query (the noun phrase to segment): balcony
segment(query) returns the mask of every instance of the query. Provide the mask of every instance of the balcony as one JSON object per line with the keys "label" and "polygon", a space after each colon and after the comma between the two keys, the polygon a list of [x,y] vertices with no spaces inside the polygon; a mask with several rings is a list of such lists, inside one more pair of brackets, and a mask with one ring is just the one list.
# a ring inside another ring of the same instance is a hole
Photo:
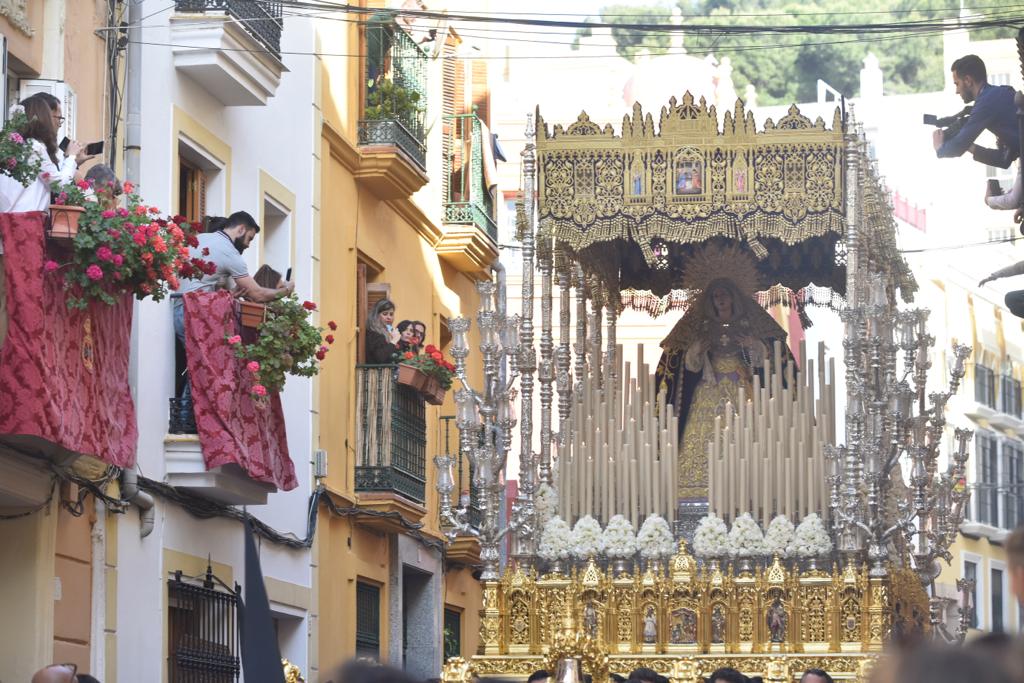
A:
{"label": "balcony", "polygon": [[358,123],[358,143],[365,160],[356,178],[383,199],[395,199],[409,196],[426,184],[426,135],[425,126],[428,56],[409,34],[396,24],[391,14],[381,13],[368,20],[365,30],[366,52],[364,82],[364,116]]}
{"label": "balcony", "polygon": [[[411,521],[417,521],[425,515],[426,455],[425,401],[416,390],[397,383],[395,365],[356,365],[357,459],[355,469],[355,488],[361,506],[399,513]],[[380,523],[391,523],[381,518]]]}
{"label": "balcony", "polygon": [[[252,394],[253,377],[244,360],[236,357],[233,347],[225,341],[226,334],[236,334],[247,340],[255,339],[255,332],[239,325],[240,305],[227,291],[189,293],[182,298],[185,315],[188,372],[197,434],[169,434],[164,441],[166,483],[220,503],[257,505],[266,504],[268,493],[295,488],[298,483],[288,449],[286,427],[280,396],[273,392],[260,399]],[[233,321],[236,327],[224,329],[224,321]]]}
{"label": "balcony", "polygon": [[8,255],[3,261],[8,319],[12,321],[0,348],[0,510],[43,504],[50,490],[51,467],[67,467],[89,455],[103,466],[133,467],[136,456],[137,431],[134,405],[128,381],[132,304],[131,295],[121,295],[113,305],[90,301],[83,310],[68,308],[69,293],[56,278],[44,273],[45,262],[61,257],[46,243],[42,213],[4,213],[0,215],[0,235]]}
{"label": "balcony", "polygon": [[436,247],[440,256],[462,272],[485,276],[497,253],[497,228],[492,190],[497,180],[492,143],[483,122],[474,114],[445,117],[444,125],[445,141],[444,172],[444,235]]}
{"label": "balcony", "polygon": [[282,75],[287,70],[281,60],[281,37],[283,29],[282,4],[279,0],[175,0],[176,13],[171,19],[171,42],[175,68],[196,81],[225,106],[265,105],[268,99],[274,96]]}

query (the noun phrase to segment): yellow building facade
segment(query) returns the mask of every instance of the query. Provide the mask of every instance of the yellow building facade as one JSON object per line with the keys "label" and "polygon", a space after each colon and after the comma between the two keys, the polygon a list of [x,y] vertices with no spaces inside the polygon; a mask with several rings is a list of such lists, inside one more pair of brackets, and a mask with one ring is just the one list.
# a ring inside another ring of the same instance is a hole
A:
{"label": "yellow building facade", "polygon": [[[370,441],[394,428],[395,443],[400,439],[394,409],[384,421],[367,417],[366,380],[375,370],[361,367],[361,340],[369,308],[383,296],[396,304],[396,320],[420,320],[426,324],[426,341],[448,353],[448,323],[459,315],[473,319],[478,306],[477,282],[491,278],[490,266],[497,257],[492,192],[479,164],[488,162],[480,144],[492,142],[486,130],[486,77],[458,54],[460,40],[451,27],[402,24],[381,10],[368,10],[361,22],[318,22],[318,52],[364,57],[317,57],[316,118],[322,120],[314,232],[322,256],[318,274],[321,323],[335,321],[337,342],[317,381],[318,408],[313,435],[326,455],[325,486],[332,504],[320,508],[316,546],[317,651],[311,654],[321,677],[352,656],[368,656],[430,678],[438,674],[443,655],[476,652],[481,590],[472,574],[477,544],[466,539],[446,547],[439,520],[433,456],[458,450],[455,424],[441,418],[454,415],[453,388],[440,406],[425,406],[425,457],[412,464],[398,462],[398,445],[367,455]],[[405,120],[369,119],[368,108],[391,86],[419,92],[418,110]],[[481,374],[470,358],[469,377],[476,383]],[[468,488],[468,472],[462,472],[458,494]]]}

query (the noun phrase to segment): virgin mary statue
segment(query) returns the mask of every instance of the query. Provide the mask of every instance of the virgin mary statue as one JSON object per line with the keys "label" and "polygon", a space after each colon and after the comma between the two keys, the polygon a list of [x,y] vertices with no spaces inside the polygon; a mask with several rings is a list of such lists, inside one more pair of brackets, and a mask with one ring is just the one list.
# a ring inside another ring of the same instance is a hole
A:
{"label": "virgin mary statue", "polygon": [[750,256],[736,248],[711,248],[694,258],[687,269],[686,283],[692,295],[690,307],[661,344],[663,351],[656,373],[656,383],[659,394],[663,389],[678,415],[681,435],[677,477],[678,499],[685,501],[707,501],[708,471],[707,445],[714,437],[715,417],[724,416],[728,404],[736,406],[742,386],[750,396],[754,376],[758,374],[764,387],[767,373],[784,370],[773,366],[773,344],[781,346],[781,366],[793,360],[785,344],[786,332],[753,298],[758,288],[756,269]]}

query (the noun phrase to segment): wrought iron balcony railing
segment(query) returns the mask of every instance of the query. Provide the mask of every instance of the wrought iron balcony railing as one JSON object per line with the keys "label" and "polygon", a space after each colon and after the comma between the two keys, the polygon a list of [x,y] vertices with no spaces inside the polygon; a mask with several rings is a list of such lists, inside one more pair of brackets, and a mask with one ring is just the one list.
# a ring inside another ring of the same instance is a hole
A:
{"label": "wrought iron balcony railing", "polygon": [[281,59],[281,38],[283,27],[282,0],[175,0],[175,8],[177,12],[203,13],[212,12],[222,12],[227,16],[235,20],[254,38],[259,42],[275,57]]}
{"label": "wrought iron balcony railing", "polygon": [[363,116],[358,125],[358,140],[360,145],[393,145],[400,149],[424,171],[426,167],[426,141],[425,122],[428,57],[412,36],[395,23],[393,14],[382,12],[368,20],[365,30],[366,55],[364,81],[365,87]]}
{"label": "wrought iron balcony railing", "polygon": [[444,223],[449,224],[471,224],[486,232],[492,239],[497,240],[497,227],[495,222],[494,203],[484,169],[485,145],[491,145],[491,140],[484,140],[482,121],[474,114],[445,117],[446,139],[444,166],[445,180],[445,212]]}
{"label": "wrought iron balcony railing", "polygon": [[426,429],[424,400],[416,390],[398,383],[396,377],[396,365],[356,365],[357,392],[356,405],[358,419],[357,450],[357,461],[355,469],[355,487],[357,492],[393,492],[420,504],[425,503]]}

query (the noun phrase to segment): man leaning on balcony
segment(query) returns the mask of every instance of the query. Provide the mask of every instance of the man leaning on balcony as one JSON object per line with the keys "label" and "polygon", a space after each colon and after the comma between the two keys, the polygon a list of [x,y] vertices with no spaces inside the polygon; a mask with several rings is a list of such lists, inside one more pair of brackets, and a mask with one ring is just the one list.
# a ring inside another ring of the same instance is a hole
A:
{"label": "man leaning on balcony", "polygon": [[[234,296],[256,302],[267,302],[291,293],[294,288],[293,282],[285,282],[277,288],[261,287],[248,272],[246,264],[241,255],[261,228],[248,212],[238,211],[225,218],[211,218],[209,231],[199,236],[197,246],[191,248],[191,256],[212,263],[217,269],[197,280],[183,280],[177,293],[172,295],[174,328],[176,337],[186,352],[184,295],[197,291],[212,291],[218,289],[227,289],[233,292]],[[172,404],[172,424],[182,428],[171,430],[195,433],[190,382],[186,374],[181,396]]]}

